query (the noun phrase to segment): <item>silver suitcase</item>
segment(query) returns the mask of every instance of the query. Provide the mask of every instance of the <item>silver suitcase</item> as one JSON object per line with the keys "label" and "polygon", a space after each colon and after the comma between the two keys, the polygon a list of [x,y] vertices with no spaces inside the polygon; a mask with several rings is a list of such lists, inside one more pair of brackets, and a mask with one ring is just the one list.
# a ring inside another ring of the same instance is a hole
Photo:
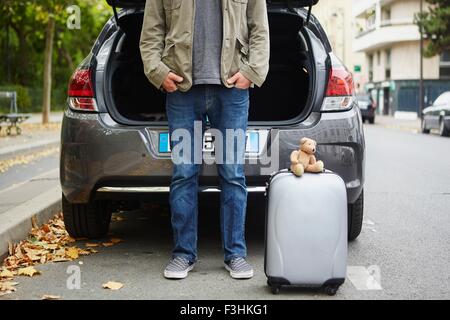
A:
{"label": "silver suitcase", "polygon": [[268,281],[273,293],[278,293],[282,286],[297,286],[323,289],[328,295],[334,295],[345,280],[346,274],[347,248],[347,196],[345,183],[341,177],[329,171],[318,174],[306,173],[300,178],[286,170],[273,175],[267,187],[265,258],[265,271]]}

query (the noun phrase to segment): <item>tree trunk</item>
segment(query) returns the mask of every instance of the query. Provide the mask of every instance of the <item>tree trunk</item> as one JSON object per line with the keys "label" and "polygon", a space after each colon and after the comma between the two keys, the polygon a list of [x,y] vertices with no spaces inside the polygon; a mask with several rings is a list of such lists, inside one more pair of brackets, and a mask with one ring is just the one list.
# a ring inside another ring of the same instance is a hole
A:
{"label": "tree trunk", "polygon": [[43,91],[43,95],[42,116],[43,114],[42,123],[46,125],[49,121],[49,118],[51,106],[52,76],[52,65],[53,47],[55,28],[55,22],[54,17],[50,16],[47,24],[46,31],[46,37],[44,57],[44,68]]}

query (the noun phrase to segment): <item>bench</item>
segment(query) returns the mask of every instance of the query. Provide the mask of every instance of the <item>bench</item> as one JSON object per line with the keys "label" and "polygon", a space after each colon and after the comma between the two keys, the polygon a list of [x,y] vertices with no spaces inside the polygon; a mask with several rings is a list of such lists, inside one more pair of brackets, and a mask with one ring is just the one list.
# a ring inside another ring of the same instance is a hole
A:
{"label": "bench", "polygon": [[2,129],[2,123],[5,123],[6,127],[6,135],[10,135],[13,129],[15,129],[17,135],[21,135],[21,129],[18,125],[28,119],[31,116],[28,114],[24,114],[18,113],[17,100],[17,92],[0,92],[0,98],[10,99],[10,105],[9,112],[4,113],[0,112],[0,132]]}

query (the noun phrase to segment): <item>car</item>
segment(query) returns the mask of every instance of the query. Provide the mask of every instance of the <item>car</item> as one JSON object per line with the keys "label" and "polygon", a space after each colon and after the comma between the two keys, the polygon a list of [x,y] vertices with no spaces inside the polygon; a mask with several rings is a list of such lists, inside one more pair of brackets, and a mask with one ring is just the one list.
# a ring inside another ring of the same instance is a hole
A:
{"label": "car", "polygon": [[[67,106],[64,112],[61,131],[60,177],[64,220],[68,232],[75,237],[99,238],[107,235],[112,211],[119,206],[125,209],[146,201],[153,195],[167,195],[171,180],[172,166],[167,119],[165,113],[165,94],[151,85],[145,75],[139,49],[140,32],[142,26],[145,0],[107,0],[113,7],[114,14],[101,31],[89,54],[75,71],[69,83]],[[310,11],[319,0],[267,1],[271,43],[270,71],[264,86],[250,90],[251,99],[245,168],[249,197],[262,197],[271,173],[290,166],[290,153],[299,146],[301,138],[308,137],[318,141],[317,158],[325,162],[326,168],[339,174],[345,181],[347,189],[348,215],[348,240],[356,239],[361,232],[363,216],[365,169],[365,140],[361,115],[355,98],[352,74],[335,55],[320,23]],[[204,163],[199,179],[201,197],[220,192],[216,165]],[[203,153],[205,158],[214,156],[214,140],[205,133]],[[248,43],[242,38],[237,47],[248,49]],[[261,209],[261,220],[265,212]],[[241,3],[243,0],[229,0]]]}
{"label": "car", "polygon": [[450,91],[441,94],[434,102],[430,107],[424,109],[422,113],[421,119],[421,123],[422,133],[428,134],[433,129],[439,130],[439,134],[444,137],[450,136]]}
{"label": "car", "polygon": [[359,95],[357,96],[358,106],[361,111],[362,118],[364,122],[368,121],[371,125],[375,123],[375,118],[376,104],[373,99],[370,95]]}

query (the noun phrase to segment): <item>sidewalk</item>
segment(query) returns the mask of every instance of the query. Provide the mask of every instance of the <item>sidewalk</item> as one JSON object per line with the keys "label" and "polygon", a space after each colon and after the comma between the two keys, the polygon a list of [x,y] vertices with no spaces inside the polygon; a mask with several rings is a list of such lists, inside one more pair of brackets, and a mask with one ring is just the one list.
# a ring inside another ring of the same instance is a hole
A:
{"label": "sidewalk", "polygon": [[393,129],[397,129],[401,130],[415,133],[419,133],[421,129],[421,123],[420,119],[412,120],[403,120],[394,118],[393,116],[377,115],[375,121],[376,125],[379,125],[386,128]]}
{"label": "sidewalk", "polygon": [[14,130],[12,136],[7,136],[3,131],[0,135],[0,160],[17,155],[21,153],[39,149],[43,147],[48,147],[59,144],[60,138],[60,128],[63,112],[52,112],[50,118],[50,124],[46,125],[41,125],[42,118],[42,114],[32,114],[30,118],[27,121],[20,125],[22,129],[22,135],[16,136]]}
{"label": "sidewalk", "polygon": [[[24,182],[20,182],[13,179],[11,185],[0,190],[0,259],[8,252],[8,242],[14,243],[26,238],[32,226],[32,216],[38,224],[45,223],[54,215],[61,211],[61,190],[59,182],[59,171],[57,167],[37,175],[32,167],[25,167],[25,170],[31,170],[30,179]],[[45,126],[41,125],[41,114],[34,114],[25,122],[21,126],[24,132],[19,137],[14,134],[8,137],[3,132],[0,136],[0,161],[15,159],[32,154],[36,154],[36,152],[58,146],[60,142],[60,125],[63,113],[55,112],[50,115],[51,124]],[[9,182],[10,176],[0,174],[0,179],[6,179],[2,182]]]}
{"label": "sidewalk", "polygon": [[[38,124],[42,123],[42,114],[40,113],[32,113],[30,118],[25,122],[23,123],[30,124]],[[62,120],[63,115],[63,111],[56,111],[50,113],[50,122],[53,123],[60,123]]]}

